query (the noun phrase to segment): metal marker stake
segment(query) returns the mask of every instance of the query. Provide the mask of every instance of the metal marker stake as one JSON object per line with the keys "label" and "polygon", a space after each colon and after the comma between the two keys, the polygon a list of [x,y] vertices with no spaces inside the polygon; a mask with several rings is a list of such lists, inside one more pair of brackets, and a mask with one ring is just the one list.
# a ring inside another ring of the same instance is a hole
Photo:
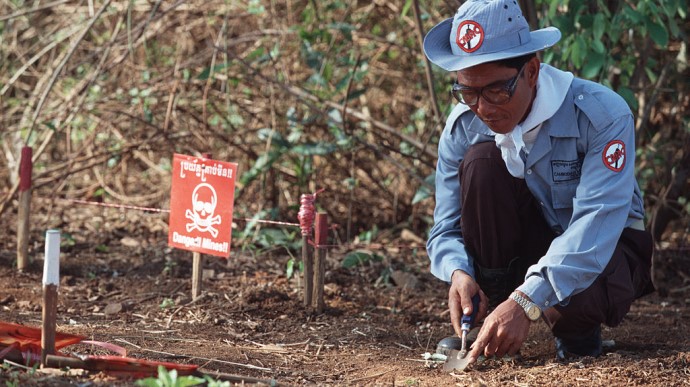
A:
{"label": "metal marker stake", "polygon": [[19,173],[20,177],[18,201],[18,218],[17,241],[17,266],[19,271],[23,271],[28,268],[30,261],[28,254],[28,247],[30,227],[30,209],[32,189],[32,147],[24,146],[21,151],[21,155]]}
{"label": "metal marker stake", "polygon": [[42,313],[41,364],[45,365],[46,356],[50,354],[55,354],[56,318],[57,308],[59,277],[60,241],[60,234],[59,230],[48,230],[46,233],[44,269],[43,276],[43,308]]}

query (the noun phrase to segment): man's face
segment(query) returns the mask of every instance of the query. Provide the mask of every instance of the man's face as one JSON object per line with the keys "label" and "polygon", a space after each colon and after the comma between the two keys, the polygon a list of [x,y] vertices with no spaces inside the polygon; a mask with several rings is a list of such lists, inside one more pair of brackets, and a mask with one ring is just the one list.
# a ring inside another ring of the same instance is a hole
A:
{"label": "man's face", "polygon": [[[536,92],[535,87],[538,73],[539,61],[535,58],[526,63],[521,73],[516,80],[514,91],[512,96],[506,104],[492,104],[481,95],[476,104],[468,106],[494,133],[504,134],[508,133],[527,116]],[[457,82],[461,88],[469,87],[478,90],[486,87],[490,89],[511,86],[511,80],[521,72],[513,68],[501,66],[495,63],[485,63],[462,70],[457,72]]]}

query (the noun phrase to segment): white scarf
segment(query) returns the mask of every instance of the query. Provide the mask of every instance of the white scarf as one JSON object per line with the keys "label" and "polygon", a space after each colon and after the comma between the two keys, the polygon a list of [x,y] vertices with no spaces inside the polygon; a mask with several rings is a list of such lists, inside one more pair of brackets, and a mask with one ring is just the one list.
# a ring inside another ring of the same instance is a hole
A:
{"label": "white scarf", "polygon": [[558,111],[564,100],[573,79],[573,74],[559,70],[551,66],[543,64],[540,69],[537,86],[536,96],[528,116],[510,132],[506,134],[495,134],[495,143],[500,149],[508,170],[512,176],[524,179],[524,163],[519,153],[522,149],[528,155],[532,148],[543,123],[550,118]]}

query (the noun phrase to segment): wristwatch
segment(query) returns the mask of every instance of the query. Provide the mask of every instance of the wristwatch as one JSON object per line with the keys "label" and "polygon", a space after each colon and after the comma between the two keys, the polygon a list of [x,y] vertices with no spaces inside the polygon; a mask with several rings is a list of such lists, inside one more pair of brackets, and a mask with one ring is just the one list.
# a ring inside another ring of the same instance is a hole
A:
{"label": "wristwatch", "polygon": [[516,292],[511,293],[510,298],[519,304],[524,310],[529,320],[534,321],[538,320],[541,316],[542,312],[540,308],[534,303],[529,300]]}

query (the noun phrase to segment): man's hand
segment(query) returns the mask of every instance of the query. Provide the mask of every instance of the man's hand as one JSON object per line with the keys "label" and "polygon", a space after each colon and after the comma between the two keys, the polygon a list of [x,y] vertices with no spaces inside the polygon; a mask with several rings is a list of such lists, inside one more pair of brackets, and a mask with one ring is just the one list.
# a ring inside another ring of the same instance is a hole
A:
{"label": "man's hand", "polygon": [[479,292],[480,298],[479,309],[475,321],[479,321],[486,315],[488,308],[488,299],[474,279],[466,273],[460,270],[457,270],[452,273],[448,304],[450,311],[451,321],[454,329],[457,335],[461,337],[461,319],[463,314],[468,315],[474,313],[471,298]]}
{"label": "man's hand", "polygon": [[523,343],[527,338],[531,321],[527,317],[522,307],[518,305],[514,300],[508,299],[502,303],[488,316],[484,322],[477,338],[467,356],[468,364],[475,362],[479,355],[483,354],[487,357],[493,356],[502,357],[507,354],[512,356],[517,353]]}

